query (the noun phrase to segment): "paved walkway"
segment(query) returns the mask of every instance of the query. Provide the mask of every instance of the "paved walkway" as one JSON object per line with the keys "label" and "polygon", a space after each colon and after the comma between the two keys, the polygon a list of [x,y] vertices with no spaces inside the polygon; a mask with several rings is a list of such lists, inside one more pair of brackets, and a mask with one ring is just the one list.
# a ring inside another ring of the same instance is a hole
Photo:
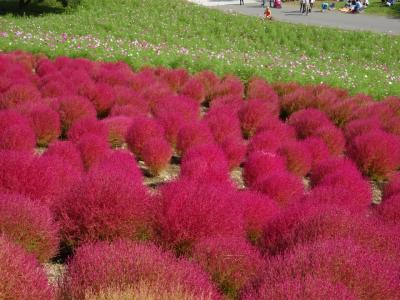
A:
{"label": "paved walkway", "polygon": [[[360,30],[371,31],[381,33],[400,35],[400,18],[392,18],[381,16],[368,15],[363,13],[354,15],[342,13],[337,11],[331,11],[322,13],[319,7],[314,9],[314,11],[307,16],[303,15],[299,12],[298,0],[297,2],[283,3],[283,9],[271,9],[273,17],[277,20],[286,22],[338,28],[350,30]],[[239,5],[239,0],[189,0],[201,5],[214,6],[218,9],[228,12],[235,12],[255,16],[262,17],[264,9],[260,7],[260,0],[245,0],[245,5]]]}

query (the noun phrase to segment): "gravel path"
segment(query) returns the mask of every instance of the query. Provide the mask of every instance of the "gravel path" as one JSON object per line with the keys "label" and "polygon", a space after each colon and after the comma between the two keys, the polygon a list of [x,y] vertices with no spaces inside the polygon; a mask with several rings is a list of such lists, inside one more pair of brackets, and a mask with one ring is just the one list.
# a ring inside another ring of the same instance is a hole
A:
{"label": "gravel path", "polygon": [[[400,35],[400,18],[392,18],[381,16],[368,15],[363,13],[354,15],[342,13],[337,11],[330,11],[322,13],[320,7],[314,9],[314,11],[307,16],[303,15],[299,12],[299,6],[297,2],[283,3],[283,9],[276,9],[272,8],[272,14],[275,19],[281,21],[293,23],[298,23],[310,25],[324,26],[350,30],[358,30],[371,31],[381,33]],[[264,9],[260,7],[260,0],[244,0],[245,5],[239,5],[239,0],[190,0],[201,5],[212,6],[220,10],[233,13],[240,13],[248,15],[262,17]]]}

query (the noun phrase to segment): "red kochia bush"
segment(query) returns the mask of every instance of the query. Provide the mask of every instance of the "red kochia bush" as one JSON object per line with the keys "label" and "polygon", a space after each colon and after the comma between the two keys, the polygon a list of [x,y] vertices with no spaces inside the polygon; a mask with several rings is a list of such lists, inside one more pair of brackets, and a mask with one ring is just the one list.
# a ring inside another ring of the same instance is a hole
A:
{"label": "red kochia bush", "polygon": [[313,167],[321,161],[326,159],[330,157],[330,152],[328,147],[322,139],[317,137],[308,137],[302,141],[303,144],[307,149],[310,154],[311,158],[312,166]]}
{"label": "red kochia bush", "polygon": [[273,118],[274,112],[270,108],[266,102],[261,100],[248,100],[250,101],[244,102],[239,112],[239,117],[241,124],[242,130],[244,135],[248,137],[252,136],[261,125],[262,125],[263,121],[269,118]]}
{"label": "red kochia bush", "polygon": [[363,174],[377,180],[381,180],[386,178],[392,174],[400,165],[400,138],[396,136],[379,130],[369,132],[360,135],[352,141],[348,148],[348,154],[356,163]]}
{"label": "red kochia bush", "polygon": [[179,153],[183,154],[191,147],[198,145],[205,144],[209,144],[213,142],[213,136],[208,126],[203,122],[193,122],[186,125],[180,129],[177,138],[177,149]]}
{"label": "red kochia bush", "polygon": [[333,125],[328,125],[326,126],[322,126],[315,130],[312,136],[318,137],[322,139],[328,147],[329,150],[331,155],[341,155],[345,149],[345,139],[343,134],[341,130]]}
{"label": "red kochia bush", "polygon": [[[172,295],[177,290],[194,299],[219,299],[219,295],[209,280],[207,275],[197,266],[185,260],[178,260],[168,253],[164,253],[153,244],[141,244],[120,240],[112,243],[102,242],[84,245],[78,249],[75,255],[68,263],[66,274],[63,279],[61,291],[65,299],[93,299],[97,296],[109,293],[122,293],[142,284],[148,286],[151,295],[146,294],[147,297],[156,298],[161,295]],[[135,298],[134,290],[128,297]]]}
{"label": "red kochia bush", "polygon": [[190,179],[198,182],[229,183],[229,170],[226,158],[222,150],[217,146],[213,144],[200,144],[192,147],[183,155],[181,165],[181,177]]}
{"label": "red kochia bush", "polygon": [[131,124],[131,118],[124,116],[118,116],[114,117],[109,117],[105,119],[102,121],[105,125],[107,129],[108,133],[108,139],[109,143],[113,148],[120,147],[125,143],[125,137]]}
{"label": "red kochia bush", "polygon": [[400,173],[398,172],[389,178],[389,182],[384,186],[383,193],[383,200],[384,200],[394,195],[399,194],[400,194]]}
{"label": "red kochia bush", "polygon": [[225,139],[229,137],[233,136],[238,138],[241,137],[241,131],[240,122],[235,112],[231,108],[225,107],[213,108],[208,111],[204,118],[213,135],[216,142],[221,143]]}
{"label": "red kochia bush", "polygon": [[279,148],[278,152],[286,161],[286,166],[289,171],[294,174],[298,176],[303,177],[310,171],[312,162],[310,154],[307,147],[301,142],[294,141],[292,142],[287,142]]}
{"label": "red kochia bush", "polygon": [[163,74],[162,74],[160,79],[165,82],[170,86],[172,90],[176,92],[181,89],[184,85],[189,79],[189,75],[186,69],[180,68],[176,69],[172,69],[168,70]]}
{"label": "red kochia bush", "polygon": [[0,94],[0,109],[14,108],[19,105],[29,102],[36,102],[40,101],[41,97],[40,93],[37,89],[33,84],[19,84],[17,83],[8,88],[9,89],[2,94]]}
{"label": "red kochia bush", "polygon": [[30,126],[28,119],[27,119],[17,112],[12,110],[4,110],[0,112],[0,149],[9,150],[26,151],[33,150],[35,143],[35,136],[34,132]]}
{"label": "red kochia bush", "polygon": [[279,118],[266,118],[268,119],[264,119],[262,123],[259,127],[257,131],[257,134],[262,132],[265,131],[272,131],[284,141],[287,140],[291,140],[296,138],[296,132],[294,128],[286,123],[282,122]]}
{"label": "red kochia bush", "polygon": [[40,262],[46,262],[56,254],[58,249],[58,229],[54,222],[51,214],[49,208],[21,195],[15,194],[6,194],[0,193],[0,234],[4,234],[11,240],[22,247],[27,251],[33,254]]}
{"label": "red kochia bush", "polygon": [[114,90],[110,85],[102,83],[97,83],[95,87],[94,93],[91,95],[87,95],[95,108],[98,116],[104,116],[108,114],[114,103],[115,99]]}
{"label": "red kochia bush", "polygon": [[385,199],[383,203],[378,207],[377,208],[378,214],[382,221],[389,224],[400,224],[400,195],[399,193],[391,196]]}
{"label": "red kochia bush", "polygon": [[58,141],[58,140],[51,143],[43,154],[44,157],[49,156],[54,156],[58,157],[64,161],[64,162],[68,163],[78,171],[81,173],[83,170],[83,163],[78,149],[72,142],[68,141]]}
{"label": "red kochia bush", "polygon": [[34,256],[29,254],[19,246],[16,245],[8,240],[4,236],[0,236],[0,294],[3,299],[16,300],[33,300],[54,299],[54,291],[49,285],[44,269],[37,261]]}
{"label": "red kochia bush", "polygon": [[278,283],[287,281],[289,279],[302,279],[306,276],[314,276],[321,279],[342,284],[346,286],[355,296],[358,299],[396,299],[400,296],[398,287],[399,283],[397,266],[390,260],[378,253],[354,243],[352,240],[338,240],[322,241],[314,244],[297,247],[294,251],[287,255],[275,257],[269,263],[268,273],[265,282],[271,288]]}
{"label": "red kochia bush", "polygon": [[314,134],[318,128],[323,126],[332,125],[332,124],[326,115],[322,111],[315,109],[310,108],[308,109],[304,109],[297,112],[291,115],[287,123],[295,128],[298,137],[303,139]]}
{"label": "red kochia bush", "polygon": [[166,169],[170,160],[172,156],[172,148],[165,139],[159,138],[152,138],[147,141],[143,146],[141,152],[141,157],[148,167],[150,171],[153,175],[157,175]]}
{"label": "red kochia bush", "polygon": [[243,221],[241,212],[238,206],[234,203],[232,195],[232,188],[226,185],[216,185],[200,184],[185,180],[181,180],[166,184],[161,188],[162,210],[159,217],[159,223],[162,242],[168,246],[173,248],[177,253],[190,253],[192,249],[193,243],[204,237],[220,235],[244,236]]}
{"label": "red kochia bush", "polygon": [[156,105],[152,106],[152,111],[153,115],[157,118],[161,116],[166,115],[177,113],[181,114],[181,115],[185,121],[195,121],[199,119],[200,115],[200,111],[198,103],[192,99],[184,96],[175,96],[166,96],[155,100]]}
{"label": "red kochia bush", "polygon": [[88,133],[82,136],[77,144],[77,148],[79,149],[84,166],[87,169],[97,164],[101,160],[105,157],[110,150],[109,148],[108,141],[97,135],[92,134]]}
{"label": "red kochia bush", "polygon": [[227,95],[232,95],[240,97],[243,97],[244,91],[244,86],[241,80],[237,77],[233,75],[226,75],[215,87],[214,89],[213,98],[222,96]]}
{"label": "red kochia bush", "polygon": [[98,120],[94,117],[89,117],[87,118],[83,118],[76,121],[71,127],[68,132],[68,139],[73,142],[77,144],[82,136],[89,134],[97,136],[103,140],[107,140],[108,134],[106,125]]}
{"label": "red kochia bush", "polygon": [[211,237],[202,239],[195,244],[193,252],[193,259],[211,275],[213,280],[218,286],[221,291],[230,298],[236,298],[243,287],[248,284],[257,279],[266,267],[265,262],[258,251],[254,248],[242,237]]}
{"label": "red kochia bush", "polygon": [[252,243],[258,245],[262,237],[263,232],[263,228],[265,223],[277,216],[280,210],[276,202],[265,195],[261,193],[255,191],[247,190],[236,192],[235,197],[237,202],[238,201],[242,208],[244,221],[244,226],[246,233],[247,239]]}
{"label": "red kochia bush", "polygon": [[183,85],[179,91],[179,94],[189,97],[195,100],[199,103],[202,103],[205,99],[206,93],[205,89],[203,85],[199,80],[195,78],[191,78]]}
{"label": "red kochia bush", "polygon": [[358,299],[354,295],[344,284],[331,282],[331,281],[314,277],[312,275],[308,275],[303,278],[290,278],[281,282],[271,285],[268,281],[263,281],[260,287],[256,290],[247,291],[244,295],[242,299],[246,300],[259,299],[274,299],[278,300],[291,299],[303,300],[316,299],[331,299],[354,300]]}
{"label": "red kochia bush", "polygon": [[68,130],[74,122],[82,118],[89,117],[96,117],[96,112],[93,106],[87,98],[78,96],[65,96],[57,99],[53,104],[54,109],[59,112],[62,124],[62,128],[64,132],[67,132]]}
{"label": "red kochia bush", "polygon": [[224,151],[226,159],[228,163],[229,169],[231,170],[234,168],[239,167],[242,162],[244,161],[247,148],[247,146],[244,141],[241,137],[237,137],[231,136],[233,137],[228,137],[223,140],[220,145],[221,149]]}
{"label": "red kochia bush", "polygon": [[57,214],[61,229],[61,235],[65,243],[70,246],[75,246],[87,241],[106,240],[114,240],[119,238],[136,239],[141,239],[148,238],[150,233],[150,200],[142,183],[131,176],[128,175],[126,170],[119,168],[118,165],[112,166],[108,165],[103,167],[95,167],[77,184],[72,189],[65,197],[60,204]]}
{"label": "red kochia bush", "polygon": [[272,172],[285,170],[285,161],[281,157],[274,153],[270,152],[256,151],[248,155],[247,159],[244,164],[243,177],[246,185],[250,187],[255,185],[257,181],[266,175]]}
{"label": "red kochia bush", "polygon": [[210,99],[214,93],[214,90],[219,81],[219,79],[216,75],[216,74],[211,71],[205,70],[194,75],[194,78],[201,82],[204,88],[206,101],[207,100],[211,100]]}
{"label": "red kochia bush", "polygon": [[249,83],[247,89],[247,99],[258,99],[266,101],[270,106],[272,112],[273,110],[274,114],[279,114],[279,102],[278,95],[271,86],[266,83],[263,79],[255,77],[254,77],[249,80]]}
{"label": "red kochia bush", "polygon": [[256,133],[254,136],[250,137],[249,143],[247,148],[247,152],[250,153],[257,151],[271,152],[274,153],[282,146],[282,141],[281,137],[271,130],[267,130]]}
{"label": "red kochia bush", "polygon": [[142,149],[144,145],[149,139],[156,138],[163,138],[164,134],[164,131],[161,125],[155,120],[150,118],[144,117],[137,117],[132,120],[132,122],[127,132],[126,140],[131,151],[140,156]]}
{"label": "red kochia bush", "polygon": [[298,177],[286,171],[278,171],[265,175],[262,177],[255,183],[254,188],[259,191],[265,194],[276,201],[281,207],[284,207],[299,200],[304,192],[304,188],[302,180]]}
{"label": "red kochia bush", "polygon": [[348,142],[352,141],[353,139],[361,134],[374,130],[377,130],[382,129],[383,125],[377,118],[369,118],[365,119],[360,119],[354,120],[350,122],[345,126],[343,130],[346,138]]}
{"label": "red kochia bush", "polygon": [[353,161],[346,158],[333,157],[322,160],[318,163],[314,165],[312,169],[310,178],[313,185],[317,185],[328,175],[335,173],[353,173],[351,174],[357,173],[361,175]]}

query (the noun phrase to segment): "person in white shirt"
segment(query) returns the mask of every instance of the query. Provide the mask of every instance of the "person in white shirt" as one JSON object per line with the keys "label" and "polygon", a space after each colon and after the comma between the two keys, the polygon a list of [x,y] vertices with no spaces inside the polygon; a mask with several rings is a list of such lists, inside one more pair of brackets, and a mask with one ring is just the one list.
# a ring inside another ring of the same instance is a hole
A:
{"label": "person in white shirt", "polygon": [[311,12],[314,4],[315,2],[315,0],[310,0],[310,7],[309,11]]}

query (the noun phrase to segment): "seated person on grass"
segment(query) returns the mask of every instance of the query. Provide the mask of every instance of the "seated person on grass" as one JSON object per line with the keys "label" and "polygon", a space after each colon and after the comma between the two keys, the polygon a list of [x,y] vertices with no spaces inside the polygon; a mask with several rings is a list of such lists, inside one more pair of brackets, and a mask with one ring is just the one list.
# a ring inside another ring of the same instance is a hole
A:
{"label": "seated person on grass", "polygon": [[269,7],[267,7],[264,13],[265,17],[265,20],[272,20],[272,15],[271,11]]}
{"label": "seated person on grass", "polygon": [[361,2],[359,1],[361,0],[357,0],[356,3],[351,12],[354,13],[360,13],[363,8],[363,6]]}

